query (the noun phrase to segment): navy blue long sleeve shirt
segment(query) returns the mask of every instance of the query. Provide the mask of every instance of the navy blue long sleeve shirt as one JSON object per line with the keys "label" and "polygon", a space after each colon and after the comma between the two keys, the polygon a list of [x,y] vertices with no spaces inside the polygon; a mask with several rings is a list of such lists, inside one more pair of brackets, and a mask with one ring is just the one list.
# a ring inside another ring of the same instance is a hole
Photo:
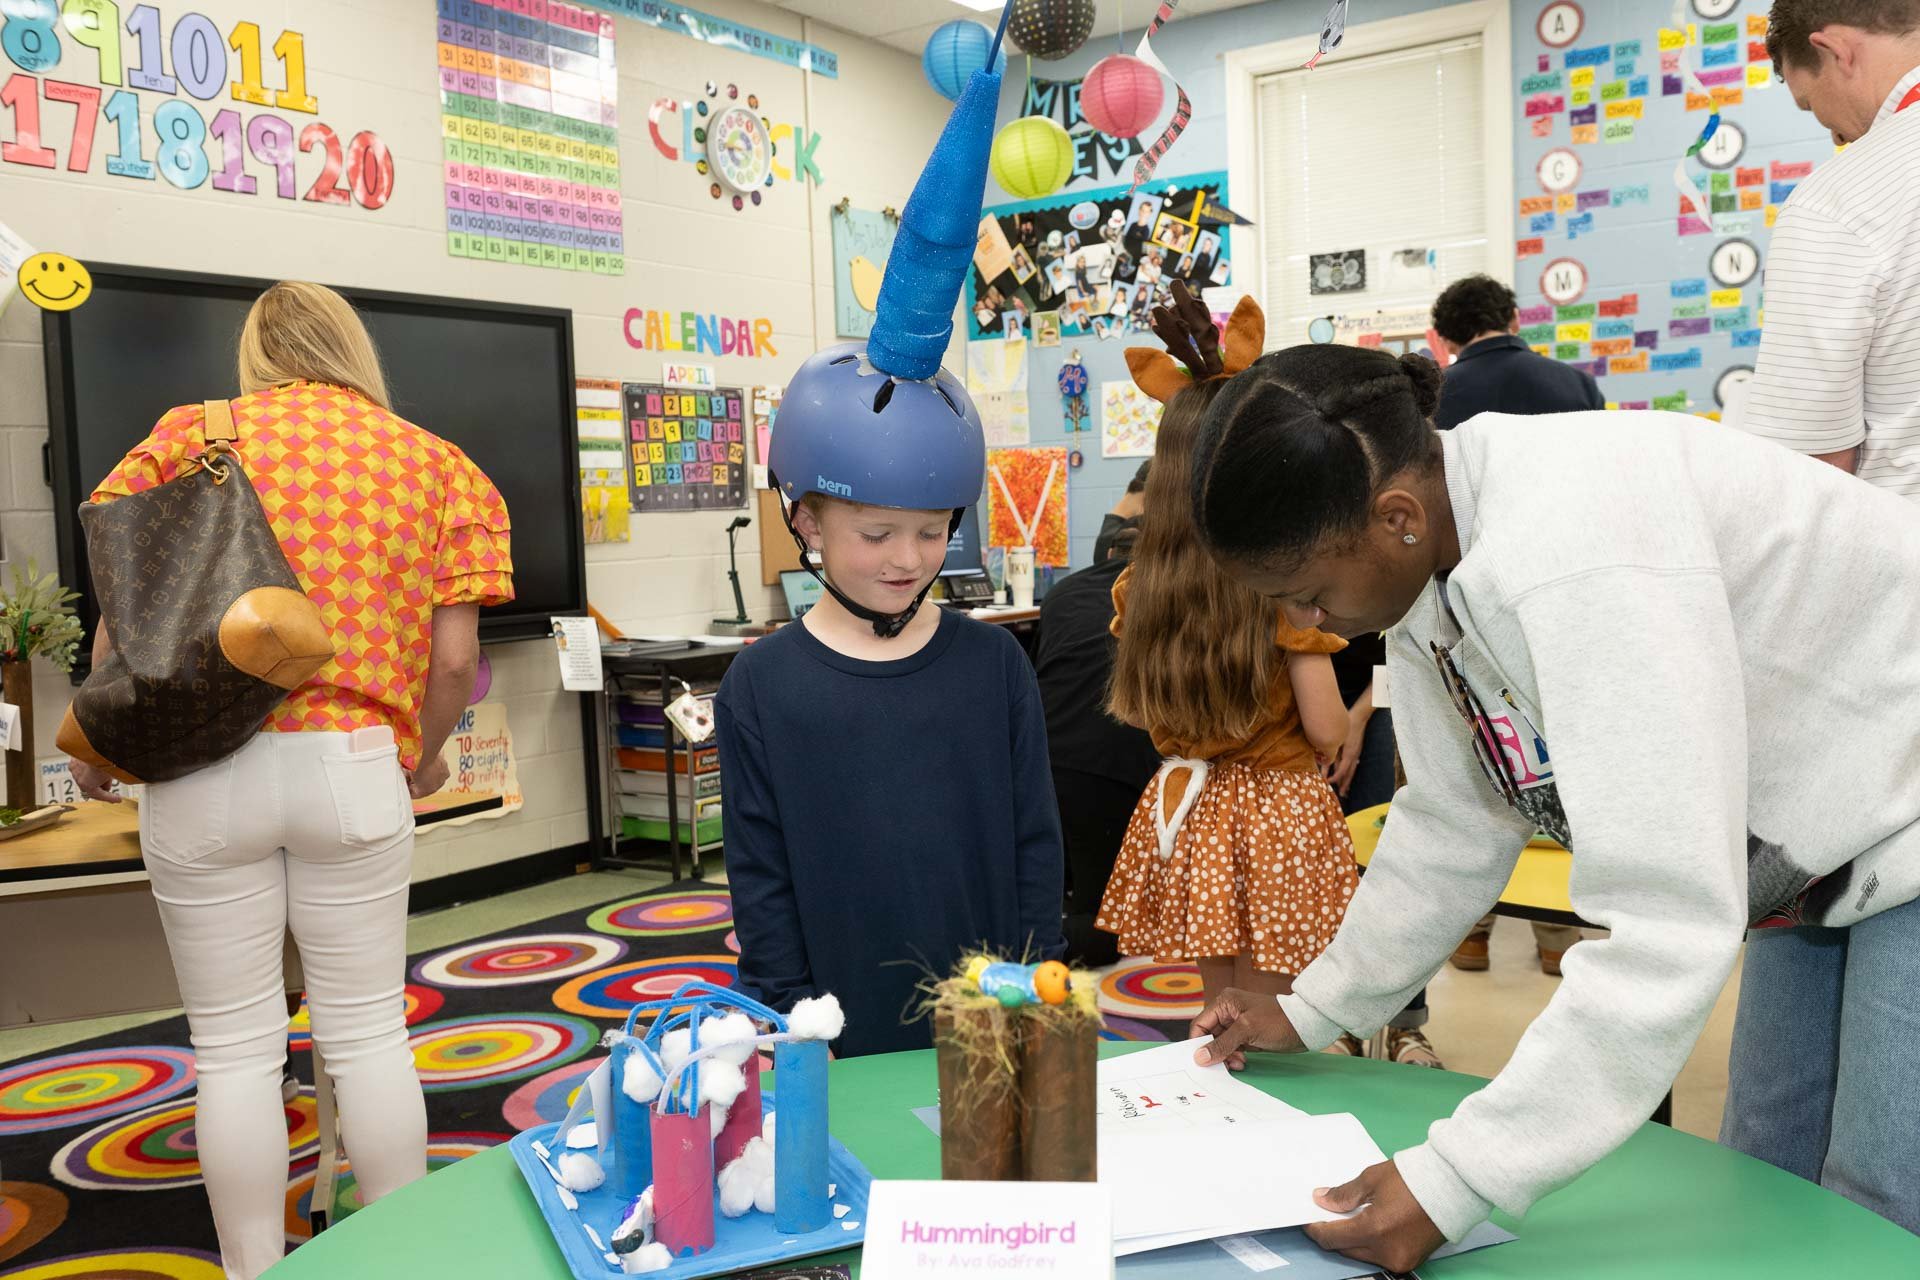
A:
{"label": "navy blue long sleeve shirt", "polygon": [[943,611],[936,632],[919,653],[876,663],[839,655],[796,622],[749,647],[729,668],[715,705],[724,792],[725,858],[740,948],[739,988],[783,1012],[799,999],[831,991],[848,1015],[836,1052],[846,1057],[929,1046],[931,1026],[913,1017],[917,985],[930,973],[945,976],[966,949],[983,945],[1009,956],[1057,957],[1062,951],[1063,856],[1040,700],[1030,664],[1014,639],[1000,628]]}

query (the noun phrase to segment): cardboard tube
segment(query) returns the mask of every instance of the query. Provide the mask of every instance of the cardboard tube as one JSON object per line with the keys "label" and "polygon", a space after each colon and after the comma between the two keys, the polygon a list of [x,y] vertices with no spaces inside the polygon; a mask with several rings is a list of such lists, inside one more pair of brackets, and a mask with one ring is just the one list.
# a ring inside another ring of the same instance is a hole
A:
{"label": "cardboard tube", "polygon": [[1020,1149],[1020,1096],[1017,1083],[997,1053],[962,1051],[962,1041],[980,1048],[1000,1039],[1014,1065],[1020,1061],[1019,1045],[1014,1042],[1021,1020],[996,1007],[935,1014],[935,1035],[940,1098],[942,1177],[948,1180],[1018,1181],[1023,1177]]}
{"label": "cardboard tube", "polygon": [[828,1192],[828,1044],[824,1041],[781,1042],[775,1046],[775,1228],[780,1232],[794,1236],[821,1230],[831,1221]]}
{"label": "cardboard tube", "polygon": [[652,1113],[652,1141],[654,1178],[655,1236],[676,1258],[712,1249],[715,1237],[715,1177],[709,1109],[704,1105],[691,1115]]}
{"label": "cardboard tube", "polygon": [[620,1200],[625,1202],[640,1194],[653,1182],[650,1106],[631,1100],[622,1088],[627,1062],[638,1053],[639,1039],[629,1038],[615,1044],[611,1050],[610,1092],[613,1112],[613,1139],[615,1155],[609,1177]]}
{"label": "cardboard tube", "polygon": [[750,1140],[761,1135],[763,1124],[760,1078],[760,1056],[757,1047],[742,1069],[747,1086],[730,1107],[727,1119],[715,1140],[714,1163],[716,1171],[723,1170],[740,1154]]}
{"label": "cardboard tube", "polygon": [[1098,1021],[1090,1017],[1068,1017],[1038,1014],[1023,1018],[1026,1025],[1019,1058],[1024,1176],[1027,1181],[1097,1181],[1096,1069]]}

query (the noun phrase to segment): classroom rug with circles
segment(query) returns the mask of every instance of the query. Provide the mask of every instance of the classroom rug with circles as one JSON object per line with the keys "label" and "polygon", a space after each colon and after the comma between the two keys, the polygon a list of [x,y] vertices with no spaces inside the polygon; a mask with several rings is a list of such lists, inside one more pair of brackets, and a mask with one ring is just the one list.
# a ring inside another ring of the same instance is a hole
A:
{"label": "classroom rug with circles", "polygon": [[[403,1002],[411,1046],[429,1114],[428,1167],[435,1170],[508,1140],[518,1130],[561,1119],[593,1065],[602,1032],[622,1021],[633,1003],[670,994],[686,981],[732,985],[739,949],[727,890],[688,881],[409,956]],[[177,1016],[35,1057],[0,1062],[0,1280],[220,1280],[217,1249],[194,1143],[195,1070],[185,1018]],[[1200,978],[1192,967],[1129,958],[1098,976],[1106,1039],[1141,1041],[1181,1038],[1200,1005]],[[283,1106],[288,1142],[285,1226],[290,1249],[307,1238],[319,1137],[312,1085],[311,1027],[304,1001],[289,1019],[288,1065],[299,1085]],[[335,1220],[361,1207],[349,1159],[343,1158],[336,1181]]]}

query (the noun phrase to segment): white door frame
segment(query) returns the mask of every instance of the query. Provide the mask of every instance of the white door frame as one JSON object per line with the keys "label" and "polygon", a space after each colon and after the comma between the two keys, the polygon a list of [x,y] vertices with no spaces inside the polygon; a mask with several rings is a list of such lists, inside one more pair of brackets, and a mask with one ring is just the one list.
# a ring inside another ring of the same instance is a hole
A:
{"label": "white door frame", "polygon": [[[1483,62],[1482,105],[1488,274],[1511,285],[1513,277],[1514,211],[1511,20],[1508,0],[1471,0],[1463,3],[1348,28],[1341,47],[1321,61],[1322,65],[1477,35],[1481,38]],[[1242,209],[1258,210],[1259,175],[1256,82],[1262,76],[1300,68],[1318,49],[1317,33],[1225,53],[1229,189]],[[1240,286],[1265,307],[1266,219],[1256,216],[1256,226],[1232,228],[1232,253]]]}

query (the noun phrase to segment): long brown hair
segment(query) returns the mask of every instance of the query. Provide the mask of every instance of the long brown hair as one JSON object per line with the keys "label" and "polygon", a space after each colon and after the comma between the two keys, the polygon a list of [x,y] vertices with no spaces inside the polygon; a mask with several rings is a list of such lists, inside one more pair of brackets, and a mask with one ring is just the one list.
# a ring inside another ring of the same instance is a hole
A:
{"label": "long brown hair", "polygon": [[1250,735],[1265,714],[1271,684],[1284,676],[1284,656],[1275,644],[1280,608],[1227,575],[1213,560],[1194,527],[1190,475],[1193,446],[1206,411],[1227,380],[1212,378],[1177,392],[1163,414],[1145,494],[1141,534],[1131,560],[1126,606],[1109,693],[1109,710],[1117,719],[1158,733],[1191,740],[1233,739]]}

